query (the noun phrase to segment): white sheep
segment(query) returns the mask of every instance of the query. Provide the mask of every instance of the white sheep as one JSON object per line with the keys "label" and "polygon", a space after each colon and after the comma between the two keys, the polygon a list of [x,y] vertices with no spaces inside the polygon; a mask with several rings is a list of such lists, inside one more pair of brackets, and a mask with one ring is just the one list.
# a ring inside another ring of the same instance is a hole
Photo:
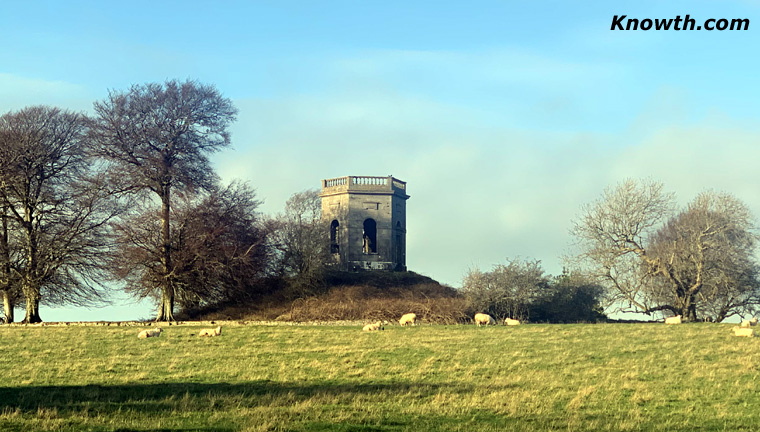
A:
{"label": "white sheep", "polygon": [[201,329],[198,335],[200,337],[213,337],[221,335],[221,326],[216,327],[218,328],[212,329]]}
{"label": "white sheep", "polygon": [[754,337],[754,330],[750,328],[736,327],[736,326],[731,329],[734,331],[735,336],[744,337]]}
{"label": "white sheep", "polygon": [[365,325],[362,330],[365,331],[374,331],[381,330],[382,328],[382,323],[383,322],[379,321],[378,322]]}
{"label": "white sheep", "polygon": [[416,314],[412,313],[407,313],[402,316],[399,320],[399,325],[404,326],[408,324],[413,326],[414,325],[415,325],[416,318]]}
{"label": "white sheep", "polygon": [[743,320],[741,323],[741,327],[744,328],[749,328],[749,327],[757,325],[758,321],[758,317],[754,317],[750,320]]}
{"label": "white sheep", "polygon": [[506,318],[504,323],[506,324],[504,325],[511,326],[519,325],[521,324],[519,320],[516,319]]}
{"label": "white sheep", "polygon": [[482,325],[496,325],[496,320],[495,322],[494,318],[487,314],[481,313],[477,313],[474,317],[475,322],[478,327]]}
{"label": "white sheep", "polygon": [[670,324],[668,325],[677,324],[681,324],[682,322],[682,317],[681,315],[677,315],[673,317],[669,317],[665,319],[665,324]]}
{"label": "white sheep", "polygon": [[138,335],[138,338],[141,338],[159,337],[163,329],[159,327],[155,327],[157,328],[151,330],[151,329],[141,331]]}

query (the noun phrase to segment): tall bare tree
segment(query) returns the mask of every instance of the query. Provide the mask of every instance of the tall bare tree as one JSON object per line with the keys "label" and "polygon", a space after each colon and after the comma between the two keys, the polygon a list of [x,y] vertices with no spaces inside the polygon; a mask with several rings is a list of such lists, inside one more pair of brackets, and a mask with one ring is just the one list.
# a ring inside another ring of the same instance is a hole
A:
{"label": "tall bare tree", "polygon": [[667,311],[695,321],[701,313],[720,321],[734,314],[752,310],[758,303],[757,265],[754,255],[757,240],[751,216],[745,205],[731,195],[708,192],[699,195],[686,209],[674,214],[673,195],[664,193],[662,183],[628,181],[605,191],[600,200],[584,208],[584,213],[574,224],[573,233],[582,247],[581,259],[607,289],[608,305],[615,305],[622,310],[650,314],[660,311]]}
{"label": "tall bare tree", "polygon": [[171,232],[171,210],[173,192],[190,193],[199,189],[210,189],[216,177],[210,165],[208,155],[230,145],[229,125],[235,120],[237,111],[230,100],[223,97],[216,88],[193,81],[180,82],[171,80],[166,82],[135,85],[125,92],[111,91],[107,99],[94,105],[97,116],[92,126],[92,137],[99,145],[98,155],[107,161],[111,170],[111,180],[124,191],[133,192],[144,197],[152,196],[160,202],[161,240],[161,255],[157,258],[161,271],[160,278],[152,281],[162,294],[156,321],[172,321],[176,290],[176,269],[172,259]]}
{"label": "tall bare tree", "polygon": [[110,251],[107,224],[119,211],[108,199],[102,176],[98,176],[98,166],[91,158],[89,143],[85,138],[87,120],[83,115],[50,107],[34,106],[0,116],[0,128],[4,133],[3,159],[0,163],[0,206],[5,211],[3,219],[2,254],[3,267],[9,283],[17,281],[20,286],[26,308],[25,323],[40,322],[39,306],[44,294],[48,303],[89,305],[102,299],[100,292],[105,259]]}

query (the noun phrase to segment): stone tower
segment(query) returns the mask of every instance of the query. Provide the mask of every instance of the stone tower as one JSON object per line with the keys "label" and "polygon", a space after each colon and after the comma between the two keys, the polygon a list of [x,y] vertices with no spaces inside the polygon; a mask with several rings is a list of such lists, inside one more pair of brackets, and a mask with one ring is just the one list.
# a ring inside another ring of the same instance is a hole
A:
{"label": "stone tower", "polygon": [[406,200],[410,197],[406,193],[406,183],[390,176],[384,177],[349,176],[322,180],[321,200],[322,204],[322,216],[328,226],[332,254],[344,270],[406,270]]}

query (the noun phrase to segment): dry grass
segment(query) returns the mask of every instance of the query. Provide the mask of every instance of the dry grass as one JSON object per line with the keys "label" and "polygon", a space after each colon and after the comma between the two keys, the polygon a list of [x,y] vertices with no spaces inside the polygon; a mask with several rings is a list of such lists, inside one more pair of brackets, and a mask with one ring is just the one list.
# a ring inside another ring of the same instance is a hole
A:
{"label": "dry grass", "polygon": [[411,311],[415,312],[422,321],[441,324],[464,323],[472,317],[468,301],[455,289],[442,285],[428,277],[411,272],[352,272],[330,271],[325,274],[323,283],[305,292],[292,292],[286,287],[270,290],[268,294],[245,300],[235,301],[226,304],[210,305],[201,310],[180,312],[177,317],[182,320],[275,320],[283,322],[322,322],[356,320],[383,320],[394,321],[403,314]]}
{"label": "dry grass", "polygon": [[391,322],[398,320],[404,313],[415,312],[421,322],[444,324],[453,324],[466,321],[468,318],[465,312],[468,307],[468,301],[463,297],[441,292],[434,285],[427,290],[419,286],[414,291],[403,288],[379,288],[367,286],[342,286],[331,289],[326,295],[312,297],[293,302],[288,312],[278,319],[282,320],[302,322],[317,321],[352,320],[387,320]]}

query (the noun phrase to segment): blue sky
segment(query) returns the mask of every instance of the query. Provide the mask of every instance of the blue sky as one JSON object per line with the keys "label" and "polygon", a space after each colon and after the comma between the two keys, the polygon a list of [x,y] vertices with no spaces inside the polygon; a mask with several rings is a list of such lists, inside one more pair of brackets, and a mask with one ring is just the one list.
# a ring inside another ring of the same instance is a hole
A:
{"label": "blue sky", "polygon": [[[214,156],[216,169],[224,179],[243,178],[256,188],[266,214],[277,213],[292,193],[319,186],[320,179],[348,175],[393,175],[408,182],[408,267],[456,287],[468,268],[488,269],[508,257],[539,258],[549,273],[560,273],[563,255],[573,252],[568,231],[581,206],[597,198],[605,188],[632,176],[658,179],[684,203],[706,188],[734,193],[759,216],[760,96],[757,48],[760,44],[760,0],[735,1],[535,2],[498,1],[262,2],[133,1],[129,2],[3,2],[0,23],[0,113],[42,103],[86,112],[110,90],[126,90],[131,84],[190,78],[215,85],[241,109],[233,131],[233,148]],[[609,31],[614,14],[643,19],[693,17],[699,23],[710,18],[749,18],[749,31]],[[41,317],[48,321],[148,318],[154,314],[150,303],[134,304],[118,295],[115,307],[91,309],[41,307]]]}

